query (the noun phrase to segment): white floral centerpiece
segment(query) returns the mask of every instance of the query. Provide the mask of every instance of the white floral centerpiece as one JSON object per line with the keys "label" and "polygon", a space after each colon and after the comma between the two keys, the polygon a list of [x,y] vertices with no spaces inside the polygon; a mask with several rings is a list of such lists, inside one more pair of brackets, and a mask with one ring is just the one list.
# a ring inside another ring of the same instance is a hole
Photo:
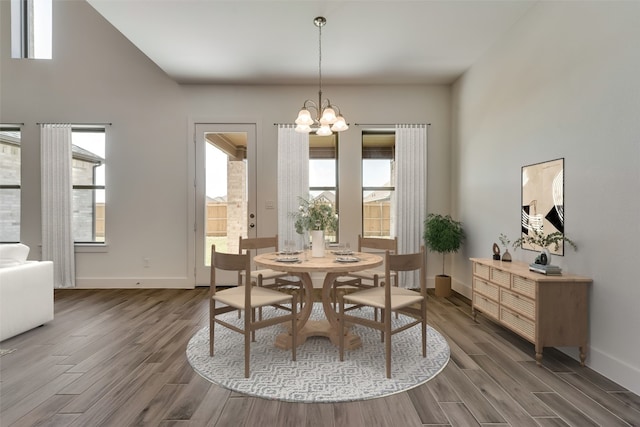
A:
{"label": "white floral centerpiece", "polygon": [[295,220],[295,229],[298,234],[302,234],[306,231],[318,230],[327,231],[336,231],[338,221],[338,217],[334,210],[333,206],[321,200],[307,200],[300,197],[300,205],[297,211],[293,213]]}
{"label": "white floral centerpiece", "polygon": [[298,234],[302,234],[306,231],[311,232],[312,242],[312,254],[315,258],[324,256],[324,231],[337,231],[338,217],[332,205],[322,200],[307,200],[300,197],[300,204],[298,210],[292,214],[295,219],[295,229]]}

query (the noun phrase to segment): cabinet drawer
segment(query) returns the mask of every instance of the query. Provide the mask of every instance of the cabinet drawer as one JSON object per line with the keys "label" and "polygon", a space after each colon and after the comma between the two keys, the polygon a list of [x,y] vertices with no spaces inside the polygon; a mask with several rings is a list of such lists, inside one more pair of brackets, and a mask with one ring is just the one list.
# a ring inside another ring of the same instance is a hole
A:
{"label": "cabinet drawer", "polygon": [[519,276],[513,275],[512,289],[517,292],[525,295],[535,299],[535,283],[533,280]]}
{"label": "cabinet drawer", "polygon": [[511,311],[501,306],[500,311],[500,320],[506,325],[515,331],[519,333],[524,337],[530,341],[533,342],[535,338],[535,326],[534,322]]}
{"label": "cabinet drawer", "polygon": [[473,279],[473,288],[475,292],[477,292],[494,300],[497,301],[499,300],[499,288],[495,285],[489,283],[479,278],[475,277]]}
{"label": "cabinet drawer", "polygon": [[535,320],[535,302],[527,297],[514,293],[504,289],[500,289],[500,301],[501,305],[511,309],[526,316],[531,319]]}
{"label": "cabinet drawer", "polygon": [[495,283],[501,286],[509,288],[510,284],[511,277],[510,273],[494,268],[491,268],[490,273],[490,280]]}
{"label": "cabinet drawer", "polygon": [[490,270],[488,266],[482,264],[476,263],[474,263],[474,273],[475,275],[483,278],[489,280],[490,276],[489,270]]}
{"label": "cabinet drawer", "polygon": [[499,308],[497,303],[480,294],[474,293],[473,296],[473,306],[477,309],[488,315],[497,319],[499,318]]}

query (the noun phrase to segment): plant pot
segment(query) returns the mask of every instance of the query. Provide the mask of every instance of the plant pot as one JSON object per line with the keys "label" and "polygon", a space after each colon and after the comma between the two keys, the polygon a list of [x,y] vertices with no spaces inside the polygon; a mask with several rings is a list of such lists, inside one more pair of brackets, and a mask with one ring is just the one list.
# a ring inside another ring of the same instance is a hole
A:
{"label": "plant pot", "polygon": [[502,261],[505,262],[510,262],[512,261],[512,257],[507,248],[502,256]]}
{"label": "plant pot", "polygon": [[446,275],[437,275],[435,278],[435,297],[449,297],[451,294],[451,277]]}
{"label": "plant pot", "polygon": [[324,235],[324,230],[311,230],[312,257],[324,257],[325,248]]}

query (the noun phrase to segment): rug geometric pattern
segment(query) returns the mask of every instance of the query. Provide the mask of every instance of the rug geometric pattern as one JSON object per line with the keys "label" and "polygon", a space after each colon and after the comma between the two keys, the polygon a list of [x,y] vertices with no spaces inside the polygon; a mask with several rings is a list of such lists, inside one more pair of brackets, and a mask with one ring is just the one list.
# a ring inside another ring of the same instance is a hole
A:
{"label": "rug geometric pattern", "polygon": [[[355,325],[351,331],[362,339],[362,347],[345,352],[345,359],[340,363],[338,349],[325,337],[312,337],[297,348],[297,362],[291,361],[291,350],[281,350],[274,346],[276,336],[284,331],[284,326],[278,325],[256,331],[256,342],[251,343],[250,378],[244,378],[243,336],[217,324],[215,343],[215,357],[209,357],[209,327],[203,327],[189,341],[186,352],[189,362],[195,371],[206,379],[225,388],[251,396],[293,402],[340,402],[370,399],[397,393],[419,386],[435,376],[444,368],[449,360],[450,350],[445,338],[433,328],[428,327],[427,338],[427,357],[423,358],[421,352],[420,326],[416,326],[394,335],[392,339],[392,379],[386,379],[384,345],[380,341],[379,331]],[[315,303],[310,319],[324,319],[324,313],[321,304]],[[233,312],[222,316],[226,321],[239,324],[243,321],[237,319],[237,313]],[[406,322],[408,318],[401,316],[398,320],[393,317],[394,328]],[[268,318],[276,309],[266,308],[263,315]],[[359,313],[372,316],[372,310],[364,308]]]}

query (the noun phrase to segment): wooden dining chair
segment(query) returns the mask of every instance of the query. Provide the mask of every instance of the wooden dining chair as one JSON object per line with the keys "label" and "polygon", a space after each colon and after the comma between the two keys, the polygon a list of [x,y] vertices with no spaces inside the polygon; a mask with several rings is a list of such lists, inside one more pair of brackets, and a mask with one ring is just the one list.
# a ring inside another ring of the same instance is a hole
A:
{"label": "wooden dining chair", "polygon": [[[335,310],[337,303],[337,294],[339,290],[367,289],[380,286],[385,273],[384,264],[376,269],[371,269],[349,273],[336,279],[333,284],[332,301]],[[363,237],[359,234],[358,239],[358,252],[366,252],[379,254],[381,255],[388,251],[392,254],[397,254],[398,241],[397,237],[392,239],[384,238]],[[397,274],[392,270],[391,277],[393,285],[397,286]],[[358,306],[347,307],[348,311],[359,307]],[[374,313],[377,319],[377,309]]]}
{"label": "wooden dining chair", "polygon": [[[300,305],[304,301],[303,297],[304,289],[303,283],[299,278],[290,276],[288,273],[269,269],[258,269],[252,264],[251,276],[251,281],[258,286],[271,289],[292,291],[297,289]],[[278,252],[278,235],[271,237],[244,238],[240,235],[239,242],[239,253],[246,253],[250,255],[251,259],[261,250],[266,250]],[[244,271],[238,274],[238,284],[243,281]],[[284,309],[290,311],[290,307],[281,305],[276,305],[277,308]],[[260,307],[259,312],[259,318],[262,319],[262,310]]]}
{"label": "wooden dining chair", "polygon": [[[232,254],[217,252],[212,244],[211,261],[211,273],[209,298],[210,312],[210,356],[214,356],[215,325],[218,324],[244,335],[245,378],[249,378],[250,368],[250,344],[255,335],[255,331],[267,327],[283,323],[289,323],[291,327],[292,343],[292,360],[296,361],[297,329],[297,290],[292,294],[288,294],[267,288],[255,286],[250,280],[251,274],[251,258],[249,254]],[[244,272],[245,281],[239,286],[216,291],[216,270]],[[256,320],[256,308],[273,305],[290,304],[290,310],[283,315],[261,320]],[[220,318],[220,315],[236,310],[244,311],[244,327],[238,327]]]}
{"label": "wooden dining chair", "polygon": [[[426,358],[427,320],[427,305],[425,254],[424,246],[422,246],[420,252],[411,254],[392,255],[388,250],[385,254],[385,283],[390,283],[392,272],[419,271],[420,292],[395,286],[384,286],[357,291],[346,295],[342,290],[338,296],[339,304],[339,319],[340,327],[339,342],[340,360],[344,361],[344,338],[347,326],[357,324],[376,329],[382,332],[382,340],[385,345],[386,373],[387,378],[391,378],[392,335],[420,324],[422,329],[422,355]],[[381,320],[348,314],[345,304],[353,304],[361,306],[367,306],[381,310]],[[392,312],[411,317],[410,321],[392,330],[391,317]]]}

